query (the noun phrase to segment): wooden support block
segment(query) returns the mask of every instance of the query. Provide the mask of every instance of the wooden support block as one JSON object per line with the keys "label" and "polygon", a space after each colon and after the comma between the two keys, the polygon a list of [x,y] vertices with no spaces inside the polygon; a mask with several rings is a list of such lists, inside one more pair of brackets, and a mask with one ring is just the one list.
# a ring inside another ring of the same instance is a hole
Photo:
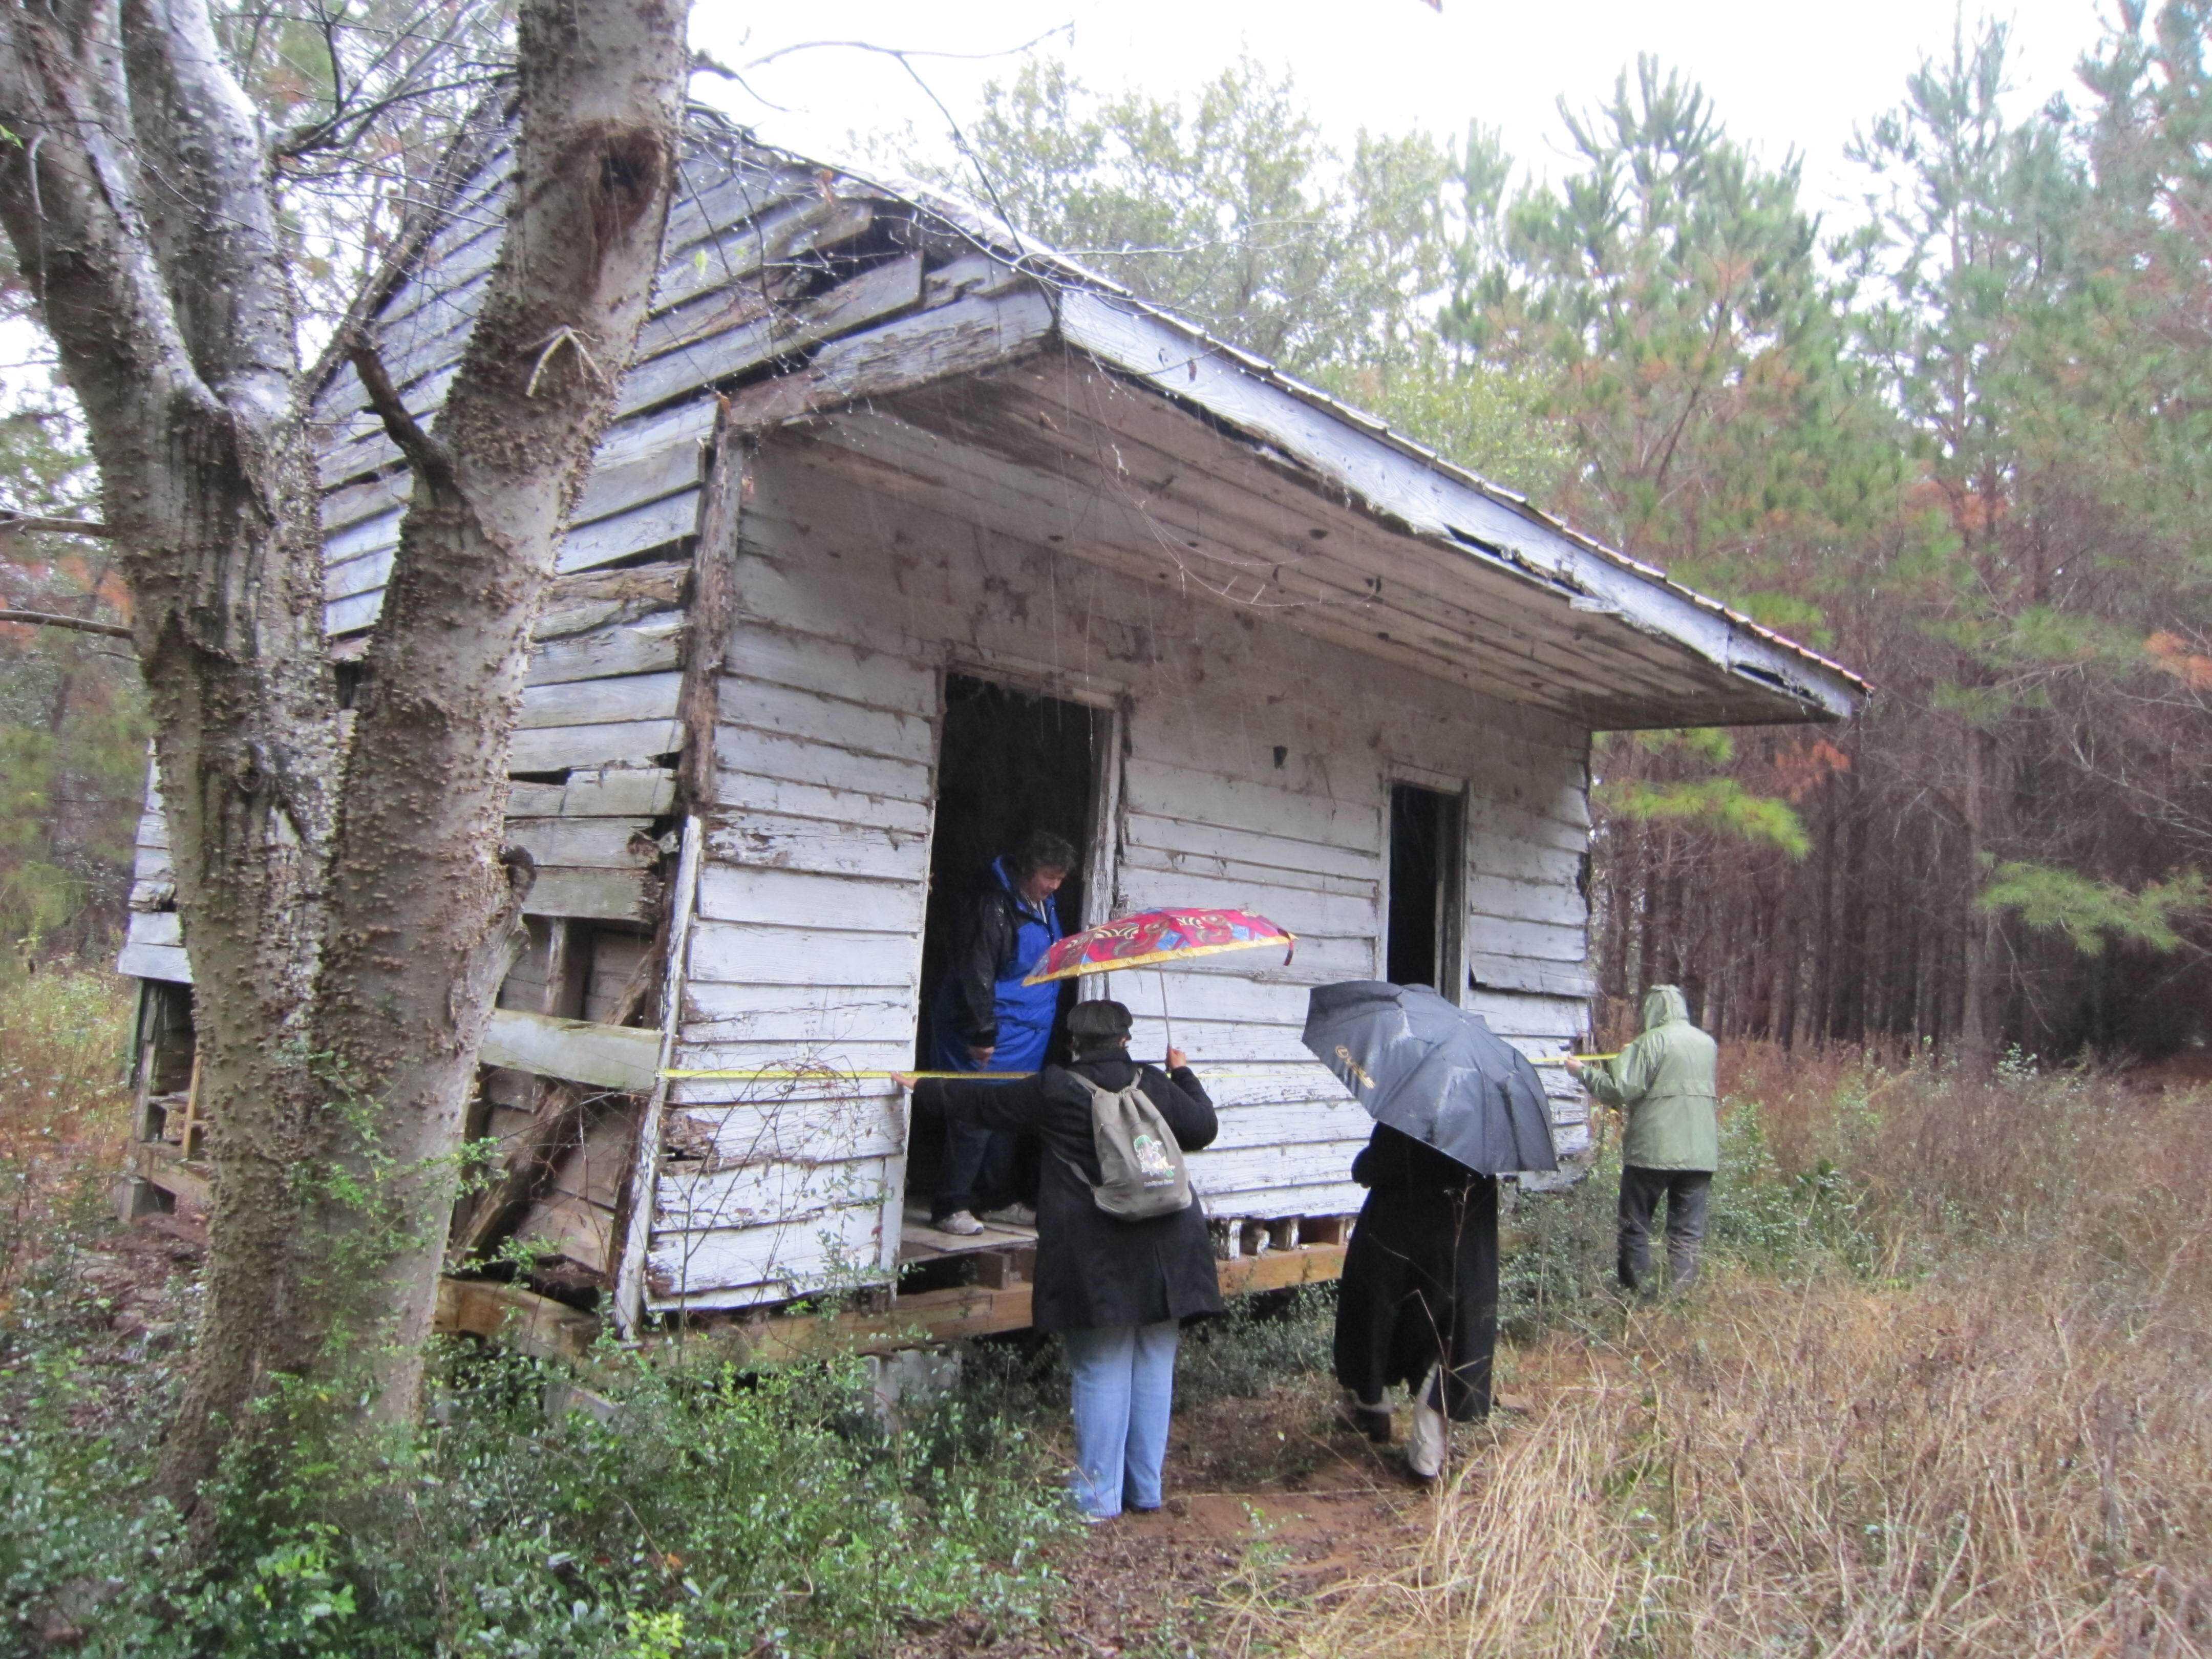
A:
{"label": "wooden support block", "polygon": [[1299,1218],[1295,1217],[1273,1218],[1267,1224],[1270,1248],[1277,1251],[1295,1248],[1300,1241]]}
{"label": "wooden support block", "polygon": [[173,1209],[174,1197],[149,1180],[135,1173],[118,1177],[115,1190],[118,1219],[126,1224],[149,1214],[167,1212]]}
{"label": "wooden support block", "polygon": [[1233,1261],[1238,1258],[1241,1230],[1235,1222],[1216,1218],[1209,1221],[1209,1231],[1216,1259],[1224,1261]]}
{"label": "wooden support block", "polygon": [[992,1289],[1000,1289],[1032,1280],[1036,1252],[1034,1247],[981,1251],[975,1255],[978,1283]]}
{"label": "wooden support block", "polygon": [[1257,1257],[1272,1249],[1269,1228],[1267,1222],[1255,1218],[1247,1218],[1237,1224],[1240,1238],[1239,1255]]}

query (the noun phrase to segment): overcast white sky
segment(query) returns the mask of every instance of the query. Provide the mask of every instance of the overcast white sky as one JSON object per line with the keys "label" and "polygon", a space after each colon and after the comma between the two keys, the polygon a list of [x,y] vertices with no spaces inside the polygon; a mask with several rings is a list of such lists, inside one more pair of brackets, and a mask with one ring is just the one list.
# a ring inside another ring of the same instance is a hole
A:
{"label": "overcast white sky", "polygon": [[[1111,92],[1134,82],[1161,96],[1200,84],[1243,52],[1291,70],[1311,107],[1334,135],[1420,126],[1456,135],[1471,118],[1503,128],[1510,151],[1538,171],[1559,171],[1559,95],[1584,107],[1607,94],[1618,71],[1646,50],[1702,80],[1729,132],[1778,156],[1793,146],[1806,155],[1808,197],[1819,204],[1856,203],[1859,190],[1841,155],[1854,127],[1899,100],[1905,78],[1923,55],[1948,51],[1955,13],[1939,0],[1858,0],[1842,5],[1776,5],[1772,0],[1596,0],[1551,7],[1487,0],[1443,0],[1441,13],[1419,0],[1369,0],[1355,4],[1281,0],[1273,6],[1214,0],[961,0],[933,8],[866,0],[820,7],[765,8],[732,0],[701,0],[694,12],[695,42],[732,66],[799,41],[836,38],[955,53],[1000,52],[1063,22],[1072,27],[1040,49],[1060,53],[1093,88]],[[705,76],[694,87],[776,143],[832,159],[850,154],[848,133],[913,124],[925,136],[942,132],[945,122],[896,62],[848,50],[800,52],[747,73],[749,85],[781,112]],[[1966,11],[1968,26],[1986,11],[2013,24],[2021,112],[2061,90],[2074,94],[2073,64],[2098,40],[2110,6],[2094,0],[2021,0]],[[964,121],[986,80],[1012,74],[1012,58],[981,63],[918,59],[935,93]]]}

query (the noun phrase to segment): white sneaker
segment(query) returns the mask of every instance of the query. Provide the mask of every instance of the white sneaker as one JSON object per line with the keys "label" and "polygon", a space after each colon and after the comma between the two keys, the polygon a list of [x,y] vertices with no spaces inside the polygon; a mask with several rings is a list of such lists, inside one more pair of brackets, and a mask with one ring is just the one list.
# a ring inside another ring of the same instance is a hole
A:
{"label": "white sneaker", "polygon": [[969,1211],[963,1209],[953,1212],[931,1224],[936,1231],[961,1237],[978,1236],[985,1231],[984,1225]]}
{"label": "white sneaker", "polygon": [[981,1212],[979,1218],[982,1223],[1003,1226],[1034,1227],[1036,1223],[1036,1211],[1026,1203],[1016,1202]]}
{"label": "white sneaker", "polygon": [[1442,1474],[1448,1442],[1449,1423],[1444,1413],[1428,1403],[1435,1375],[1433,1370],[1417,1395],[1413,1405],[1407,1459],[1411,1473],[1424,1481],[1433,1481]]}

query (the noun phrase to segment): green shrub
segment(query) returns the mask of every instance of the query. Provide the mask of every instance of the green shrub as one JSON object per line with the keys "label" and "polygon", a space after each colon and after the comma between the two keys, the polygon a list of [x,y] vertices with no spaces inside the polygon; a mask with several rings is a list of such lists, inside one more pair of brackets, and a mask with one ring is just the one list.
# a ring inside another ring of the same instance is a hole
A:
{"label": "green shrub", "polygon": [[635,1363],[612,1389],[609,1421],[582,1412],[547,1421],[544,1370],[513,1356],[448,1355],[431,1425],[380,1468],[232,1468],[205,1499],[218,1506],[198,1566],[188,1567],[175,1518],[144,1495],[160,1403],[121,1418],[81,1373],[80,1353],[54,1343],[9,1371],[0,1462],[0,1607],[19,1651],[40,1631],[64,1627],[75,1652],[162,1659],[497,1655],[507,1659],[624,1659],[650,1655],[864,1655],[880,1651],[902,1628],[963,1614],[1020,1625],[1039,1615],[1051,1585],[1041,1547],[1070,1524],[1062,1495],[1019,1425],[966,1389],[905,1413],[894,1429],[876,1415],[860,1363],[850,1358],[690,1378]]}
{"label": "green shrub", "polygon": [[1176,1400],[1178,1408],[1224,1398],[1255,1398],[1281,1382],[1329,1368],[1337,1289],[1334,1282],[1230,1297],[1224,1316],[1201,1322],[1185,1332],[1177,1356]]}

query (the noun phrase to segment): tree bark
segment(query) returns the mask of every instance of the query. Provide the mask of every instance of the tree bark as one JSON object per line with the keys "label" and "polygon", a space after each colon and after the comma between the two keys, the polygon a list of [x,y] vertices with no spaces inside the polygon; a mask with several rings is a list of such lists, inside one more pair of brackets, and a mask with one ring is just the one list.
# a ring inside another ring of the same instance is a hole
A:
{"label": "tree bark", "polygon": [[416,476],[351,750],[342,753],[335,684],[323,636],[318,489],[267,137],[220,50],[205,0],[61,0],[0,11],[0,122],[21,142],[0,158],[0,216],[87,421],[150,699],[183,926],[193,962],[202,1093],[210,1108],[216,1177],[203,1327],[185,1400],[166,1449],[164,1484],[187,1498],[276,1373],[331,1380],[367,1354],[364,1374],[332,1397],[364,1402],[369,1421],[405,1419],[415,1409],[465,1095],[526,874],[501,857],[506,762],[533,614],[556,541],[647,307],[677,154],[688,6],[681,0],[526,0],[520,13],[519,183],[486,305],[435,432],[417,432],[392,398],[382,405]]}
{"label": "tree bark", "polygon": [[540,0],[520,13],[519,185],[484,306],[434,429],[417,433],[366,352],[356,362],[415,474],[414,489],[368,663],[331,863],[326,972],[315,1004],[315,1040],[343,1074],[367,1080],[377,1101],[375,1140],[356,1155],[391,1172],[381,1207],[392,1227],[388,1260],[355,1285],[351,1316],[386,1334],[374,1393],[387,1417],[412,1417],[458,1172],[453,1160],[477,1049],[501,976],[490,969],[514,910],[500,860],[509,739],[520,702],[530,626],[553,565],[558,528],[580,483],[648,307],[678,155],[678,126],[687,64],[684,6],[654,0]]}

